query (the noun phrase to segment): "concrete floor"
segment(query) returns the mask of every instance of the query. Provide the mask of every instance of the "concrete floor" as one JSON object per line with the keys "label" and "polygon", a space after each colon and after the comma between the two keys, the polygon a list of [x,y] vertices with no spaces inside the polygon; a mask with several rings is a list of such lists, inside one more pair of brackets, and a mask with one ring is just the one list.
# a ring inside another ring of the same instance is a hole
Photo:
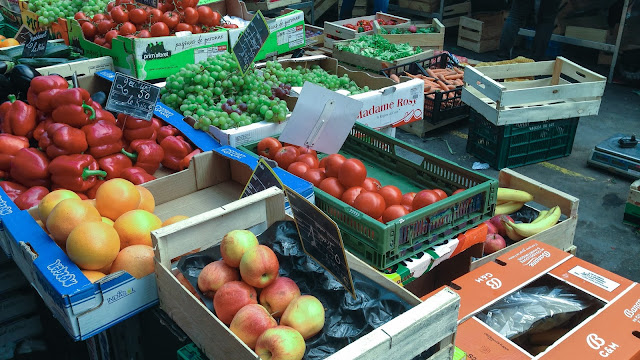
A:
{"label": "concrete floor", "polygon": [[[577,256],[587,261],[635,281],[640,281],[640,230],[623,224],[622,220],[624,208],[632,180],[587,166],[587,160],[594,146],[616,133],[636,134],[640,135],[640,95],[633,88],[615,84],[608,84],[600,108],[599,115],[581,118],[578,127],[571,155],[539,164],[517,167],[515,171],[570,194],[580,199],[578,222],[574,243],[577,247]],[[453,161],[469,169],[475,161],[480,161],[465,151],[468,126],[467,121],[461,121],[428,133],[424,139],[403,131],[398,131],[396,137],[401,140]],[[454,45],[446,48],[459,55],[479,58],[478,54],[471,53],[458,48]],[[497,179],[498,171],[491,169],[478,171]],[[570,53],[565,56],[579,63],[582,57],[572,57]],[[481,60],[495,60],[490,53]],[[450,153],[444,139],[455,153]],[[602,73],[604,69],[594,68]]]}

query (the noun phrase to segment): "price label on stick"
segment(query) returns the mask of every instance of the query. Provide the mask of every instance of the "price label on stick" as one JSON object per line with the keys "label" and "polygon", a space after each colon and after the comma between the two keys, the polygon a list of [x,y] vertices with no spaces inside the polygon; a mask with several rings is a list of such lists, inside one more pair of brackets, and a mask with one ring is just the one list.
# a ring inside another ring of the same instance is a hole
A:
{"label": "price label on stick", "polygon": [[242,194],[240,198],[243,198],[274,186],[278,187],[280,189],[284,189],[284,186],[272,168],[264,158],[260,158],[257,165]]}
{"label": "price label on stick", "polygon": [[348,264],[340,231],[336,223],[317,207],[305,198],[289,188],[285,186],[285,193],[288,198],[304,251],[337,279],[354,298],[356,297],[353,282]]}
{"label": "price label on stick", "polygon": [[266,20],[259,10],[244,30],[238,39],[232,50],[239,67],[242,77],[244,75],[254,61],[257,55],[263,46],[270,33]]}
{"label": "price label on stick", "polygon": [[160,92],[159,88],[148,83],[120,73],[115,74],[105,108],[110,111],[125,114],[150,121],[153,115]]}
{"label": "price label on stick", "polygon": [[26,58],[33,57],[37,57],[42,56],[45,52],[47,47],[49,34],[47,30],[46,30],[33,34],[31,34],[28,42],[24,43],[22,57]]}

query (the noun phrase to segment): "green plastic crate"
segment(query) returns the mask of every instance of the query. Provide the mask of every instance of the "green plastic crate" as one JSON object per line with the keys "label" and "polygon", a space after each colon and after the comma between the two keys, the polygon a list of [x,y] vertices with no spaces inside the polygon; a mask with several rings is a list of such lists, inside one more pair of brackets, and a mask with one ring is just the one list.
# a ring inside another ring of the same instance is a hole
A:
{"label": "green plastic crate", "polygon": [[207,358],[194,343],[190,343],[181,348],[177,352],[177,360],[207,360]]}
{"label": "green plastic crate", "polygon": [[[381,223],[319,189],[314,187],[316,205],[339,225],[345,247],[364,261],[381,271],[431,247],[433,243],[452,238],[490,218],[493,213],[498,185],[496,180],[474,171],[463,168],[456,164],[362,125],[356,124],[351,131],[340,152],[347,157],[356,157],[364,162],[368,171],[368,176],[376,178],[384,185],[392,184],[398,187],[404,193],[426,189],[439,188],[450,194],[458,188],[466,188],[467,190],[409,214],[386,224]],[[255,156],[257,143],[244,145],[241,149]]]}
{"label": "green plastic crate", "polygon": [[572,150],[574,140],[578,124],[579,118],[573,118],[530,123],[497,126],[485,119],[482,115],[471,108],[470,112],[468,137],[466,151],[481,160],[488,163],[493,169],[511,168],[540,162],[570,155]]}
{"label": "green plastic crate", "polygon": [[626,203],[625,208],[625,210],[623,220],[624,223],[631,226],[640,227],[640,207],[630,203]]}
{"label": "green plastic crate", "polygon": [[9,24],[4,22],[0,22],[0,35],[1,35],[7,38],[13,38],[17,33],[18,29],[13,26]]}

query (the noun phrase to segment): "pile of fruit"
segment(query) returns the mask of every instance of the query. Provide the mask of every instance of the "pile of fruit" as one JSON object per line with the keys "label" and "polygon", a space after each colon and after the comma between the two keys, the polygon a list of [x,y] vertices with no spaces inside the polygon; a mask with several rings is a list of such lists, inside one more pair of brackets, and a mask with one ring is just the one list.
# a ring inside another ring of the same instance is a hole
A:
{"label": "pile of fruit", "polygon": [[15,46],[19,45],[19,43],[16,39],[12,38],[7,38],[1,35],[0,36],[0,48]]}
{"label": "pile of fruit", "polygon": [[[220,245],[222,260],[214,261],[205,266],[198,276],[197,285],[203,295],[212,298],[215,314],[221,322],[229,326],[230,330],[263,359],[276,359],[299,360],[303,358],[306,348],[305,341],[323,330],[325,315],[323,304],[313,295],[302,295],[298,285],[288,277],[278,276],[280,264],[276,255],[271,248],[259,244],[254,234],[246,230],[234,230],[225,235]],[[197,294],[188,282],[182,281],[193,293]]]}
{"label": "pile of fruit", "polygon": [[107,7],[109,0],[92,0],[88,1],[78,0],[69,0],[65,1],[57,0],[29,0],[29,10],[37,14],[38,16],[38,22],[45,27],[55,22],[59,18],[65,18],[72,17],[78,12],[82,12],[88,16],[92,16],[101,12]]}
{"label": "pile of fruit", "polygon": [[0,105],[0,121],[2,125],[0,137],[0,176],[3,180],[0,185],[20,209],[27,209],[37,204],[50,190],[69,189],[82,198],[94,198],[105,181],[115,178],[124,178],[138,185],[156,178],[152,175],[162,166],[170,170],[178,171],[188,167],[191,158],[201,150],[195,149],[181,136],[175,127],[162,124],[158,118],[147,121],[122,114],[116,116],[102,108],[99,102],[107,100],[103,92],[91,95],[83,88],[68,88],[67,80],[57,75],[33,77],[26,92],[28,103],[13,97]]}
{"label": "pile of fruit", "polygon": [[418,47],[411,47],[408,43],[396,44],[390,42],[386,39],[379,35],[364,35],[348,41],[337,43],[334,45],[336,49],[384,61],[391,61],[403,58],[422,53],[422,49]]}
{"label": "pile of fruit", "polygon": [[384,19],[368,20],[363,20],[356,21],[356,24],[345,24],[344,26],[350,29],[355,30],[360,33],[360,32],[364,32],[373,30],[374,22],[375,20],[380,25],[396,25],[397,21],[392,19],[385,21]]}
{"label": "pile of fruit", "polygon": [[113,179],[104,183],[97,191],[95,200],[82,200],[78,194],[68,190],[55,190],[43,197],[32,214],[39,224],[81,270],[90,281],[94,282],[109,274],[123,270],[136,278],[141,278],[154,272],[154,253],[152,247],[150,232],[161,227],[169,225],[187,218],[186,216],[174,216],[162,222],[153,212],[155,208],[154,196],[145,188],[123,179]]}
{"label": "pile of fruit", "polygon": [[[361,161],[355,158],[346,159],[342,154],[331,154],[319,160],[316,151],[292,145],[283,145],[276,138],[268,137],[258,142],[256,154],[275,160],[280,167],[295,175],[312,183],[317,187],[332,196],[361,211],[367,215],[383,223],[387,223],[421,208],[426,207],[449,196],[441,189],[427,189],[417,192],[410,192],[403,194],[399,188],[393,185],[382,185],[378,180],[367,176],[367,169]],[[464,191],[464,189],[457,189],[451,195]]]}
{"label": "pile of fruit", "polygon": [[484,223],[488,225],[488,233],[484,248],[485,254],[490,254],[505,248],[507,244],[506,239],[516,242],[537,234],[555,225],[559,220],[561,216],[561,211],[558,205],[547,210],[543,210],[538,213],[538,216],[529,223],[515,222],[509,214],[515,213],[521,209],[526,202],[533,201],[534,197],[525,191],[506,188],[499,188],[497,194],[497,204],[495,210],[495,216]]}

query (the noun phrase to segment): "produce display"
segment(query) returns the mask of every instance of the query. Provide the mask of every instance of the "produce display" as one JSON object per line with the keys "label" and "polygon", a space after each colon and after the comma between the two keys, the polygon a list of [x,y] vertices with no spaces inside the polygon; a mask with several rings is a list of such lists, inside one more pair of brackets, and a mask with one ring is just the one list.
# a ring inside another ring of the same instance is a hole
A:
{"label": "produce display", "polygon": [[0,61],[6,62],[11,62],[13,65],[18,64],[23,64],[31,66],[35,68],[51,66],[62,64],[75,61],[85,60],[88,59],[73,51],[71,47],[60,43],[49,42],[45,51],[41,56],[30,58],[23,58],[22,56],[24,48],[24,45],[17,45],[7,49],[0,50]]}
{"label": "produce display", "polygon": [[418,27],[414,25],[411,25],[405,29],[395,28],[390,29],[386,28],[381,28],[380,33],[383,34],[392,34],[390,35],[399,34],[412,34],[416,33],[421,34],[438,33],[438,30],[434,26],[422,27]]}
{"label": "produce display", "polygon": [[[425,189],[418,192],[411,192],[403,194],[399,188],[393,185],[382,185],[377,179],[367,176],[367,169],[361,161],[355,158],[348,159],[339,154],[331,154],[319,160],[318,155],[314,150],[291,145],[284,145],[274,138],[268,137],[260,141],[257,146],[257,154],[275,160],[280,167],[297,176],[310,182],[315,186],[332,196],[361,211],[367,215],[383,223],[387,223],[422,208],[449,197],[442,189]],[[459,188],[450,195],[454,195],[465,190]]]}
{"label": "produce display", "polygon": [[408,43],[396,44],[391,43],[386,39],[379,35],[364,35],[354,39],[343,42],[337,43],[334,45],[336,49],[352,53],[385,61],[391,61],[403,58],[422,53],[424,51],[417,47],[411,47]]}
{"label": "produce display", "polygon": [[65,1],[59,0],[29,0],[29,10],[37,14],[38,16],[38,20],[41,25],[45,27],[61,18],[73,17],[76,13],[81,12],[90,17],[102,12],[107,6],[110,0],[92,0],[88,1],[78,0],[69,0]]}
{"label": "produce display", "polygon": [[358,21],[354,24],[349,23],[344,25],[342,25],[350,29],[355,30],[358,32],[364,32],[373,30],[374,22],[375,20],[380,25],[396,25],[397,21],[392,19],[385,21],[384,19],[368,20],[363,19]]}
{"label": "produce display", "polygon": [[[106,101],[105,93],[97,93],[92,96],[83,88],[69,88],[66,80],[58,75],[38,76],[27,79],[26,74],[22,74],[20,86],[26,85],[26,89],[17,89],[28,101],[19,100],[14,96],[0,105],[0,120],[2,124],[2,133],[0,137],[0,168],[2,180],[0,185],[21,210],[35,206],[51,190],[68,189],[82,198],[94,198],[105,181],[114,178],[123,178],[137,185],[156,178],[152,175],[162,166],[167,169],[177,171],[187,167],[192,156],[200,152],[188,143],[173,126],[164,125],[156,118],[148,121],[121,114],[116,117],[111,113],[103,109],[99,101]],[[25,65],[17,65],[12,71],[11,77],[18,70]]]}
{"label": "produce display", "polygon": [[[405,71],[404,74],[409,77],[422,80],[424,83],[424,92],[429,98],[434,99],[434,93],[440,91],[448,92],[449,90],[453,90],[462,87],[464,84],[464,71],[456,67],[450,67],[452,68],[436,69],[432,69],[426,68],[427,76],[420,74],[414,75]],[[394,81],[398,83],[401,81],[395,73],[388,76]],[[452,98],[457,95],[453,92],[448,93],[448,97]]]}

